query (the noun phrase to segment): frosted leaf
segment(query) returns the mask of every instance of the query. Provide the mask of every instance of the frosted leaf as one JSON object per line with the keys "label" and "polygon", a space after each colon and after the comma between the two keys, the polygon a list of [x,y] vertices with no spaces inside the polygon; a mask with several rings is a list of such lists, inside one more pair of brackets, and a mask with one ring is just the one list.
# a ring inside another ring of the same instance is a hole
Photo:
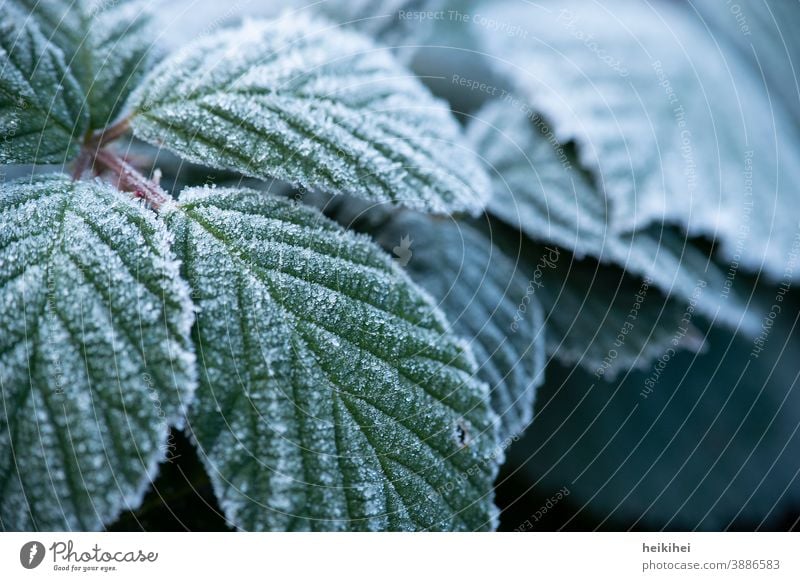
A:
{"label": "frosted leaf", "polygon": [[748,65],[738,51],[716,41],[688,9],[678,3],[582,2],[571,1],[564,3],[485,2],[481,7],[487,18],[517,22],[527,34],[503,35],[479,29],[483,48],[514,85],[512,93],[547,118],[561,143],[575,140],[580,164],[592,172],[610,204],[609,226],[618,234],[664,221],[681,226],[692,236],[702,235],[719,240],[721,256],[727,261],[781,278],[799,230],[795,214],[784,210],[793,206],[795,193],[800,187],[800,168],[795,162],[799,130],[779,101],[770,99],[758,70]]}
{"label": "frosted leaf", "polygon": [[128,96],[139,84],[160,53],[156,46],[156,29],[152,22],[152,8],[158,0],[128,0],[121,2],[105,2],[100,5],[111,5],[96,16],[89,37],[93,43],[95,69],[88,94],[93,127],[102,127],[115,120],[122,111]]}
{"label": "frosted leaf", "polygon": [[151,22],[152,9],[158,0],[119,0],[94,2],[90,0],[11,0],[35,20],[44,36],[63,52],[66,63],[87,98],[84,107],[89,109],[91,128],[103,128],[115,119],[124,105],[128,95],[137,85],[153,61],[155,32]]}
{"label": "frosted leaf", "polygon": [[488,207],[490,213],[523,232],[532,239],[557,245],[570,251],[580,259],[586,256],[619,266],[629,273],[650,280],[650,284],[677,301],[687,304],[695,294],[698,281],[702,281],[705,289],[697,301],[696,309],[710,320],[752,332],[758,327],[758,319],[747,313],[746,304],[732,289],[732,280],[690,241],[670,228],[643,228],[631,233],[616,231],[613,225],[617,199],[606,199],[589,177],[577,167],[567,148],[561,144],[543,119],[501,102],[491,102],[482,109],[471,123],[468,134],[475,148],[483,152],[493,183],[493,194]]}
{"label": "frosted leaf", "polygon": [[428,211],[480,210],[488,194],[488,178],[470,150],[465,148],[459,127],[444,103],[435,99],[412,74],[397,64],[386,50],[377,48],[364,37],[301,18],[287,17],[272,21],[248,21],[239,28],[218,32],[189,45],[157,66],[132,98],[137,113],[133,120],[134,131],[142,139],[168,147],[189,160],[262,178],[273,177],[306,187],[319,187],[334,193],[346,192],[369,200],[392,201]]}
{"label": "frosted leaf", "polygon": [[62,163],[75,153],[88,126],[88,116],[83,106],[84,97],[76,79],[67,66],[62,51],[49,42],[38,26],[38,20],[31,18],[18,1],[6,0],[0,4],[0,164],[21,163]]}
{"label": "frosted leaf", "polygon": [[[409,262],[409,270],[415,280],[441,301],[441,307],[453,323],[453,329],[462,336],[468,337],[479,364],[478,376],[490,385],[492,407],[501,419],[501,439],[518,435],[532,420],[535,392],[544,380],[545,346],[544,315],[528,275],[528,269],[508,258],[482,233],[468,225],[440,222],[432,227],[420,220],[415,222],[417,228],[410,231],[417,242],[414,258]],[[405,220],[399,218],[396,233],[403,229]]]}
{"label": "frosted leaf", "polygon": [[542,309],[535,294],[536,288],[529,276],[528,265],[513,261],[491,242],[491,238],[473,226],[448,220],[439,220],[404,212],[374,232],[377,240],[401,265],[405,264],[410,276],[432,295],[451,323],[454,332],[468,339],[478,362],[478,377],[490,386],[491,404],[501,421],[501,440],[515,436],[527,427],[532,418],[535,394],[544,379],[545,353],[545,337]]}
{"label": "frosted leaf", "polygon": [[369,239],[346,231],[313,209],[252,190],[192,189],[182,192],[179,204],[164,212],[199,309],[194,335],[201,364],[201,388],[188,423],[226,516],[235,527],[248,530],[420,530],[439,529],[482,530],[493,526],[492,484],[501,455],[496,446],[496,417],[489,409],[486,385],[474,378],[476,364],[466,344],[449,336],[445,321],[428,296],[418,289]]}
{"label": "frosted leaf", "polygon": [[27,182],[10,182],[0,190],[0,292],[0,397],[0,528],[6,530],[95,530],[112,521],[121,511],[137,508],[161,461],[168,457],[168,426],[181,423],[195,384],[194,359],[190,337],[193,315],[187,286],[178,278],[178,266],[168,247],[168,232],[139,204],[103,184],[73,182],[64,176],[52,176]]}

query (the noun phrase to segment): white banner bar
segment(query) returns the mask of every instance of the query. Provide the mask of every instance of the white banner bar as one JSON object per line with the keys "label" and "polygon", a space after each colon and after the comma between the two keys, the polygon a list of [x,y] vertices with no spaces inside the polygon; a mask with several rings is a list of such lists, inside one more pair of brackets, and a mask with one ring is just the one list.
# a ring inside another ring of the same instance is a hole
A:
{"label": "white banner bar", "polygon": [[800,579],[800,537],[789,533],[495,533],[479,534],[393,533],[371,534],[337,533],[328,534],[270,533],[0,533],[0,580],[60,578],[126,580],[187,578],[194,574],[199,578],[252,579],[311,579],[342,578],[372,581],[422,579],[463,580],[532,579],[717,579],[767,580]]}

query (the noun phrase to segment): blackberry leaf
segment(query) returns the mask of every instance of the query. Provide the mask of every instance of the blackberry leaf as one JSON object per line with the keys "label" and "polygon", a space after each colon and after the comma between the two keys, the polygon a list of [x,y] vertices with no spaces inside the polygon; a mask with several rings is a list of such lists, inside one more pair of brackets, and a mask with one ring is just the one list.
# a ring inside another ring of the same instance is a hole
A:
{"label": "blackberry leaf", "polygon": [[254,177],[276,178],[307,187],[319,187],[333,193],[346,192],[369,200],[392,201],[430,212],[479,211],[488,195],[488,178],[464,143],[457,124],[444,103],[434,99],[419,81],[394,61],[387,50],[377,48],[364,37],[302,18],[285,18],[272,21],[248,21],[242,26],[203,38],[161,62],[133,96],[135,133],[142,139],[168,147],[189,160],[220,168],[233,169]]}
{"label": "blackberry leaf", "polygon": [[496,448],[496,418],[489,408],[486,386],[474,378],[475,362],[466,345],[447,334],[445,322],[431,301],[366,237],[351,234],[310,208],[254,191],[190,189],[164,214],[200,308],[194,336],[202,365],[200,394],[190,415],[190,427],[228,520],[238,528],[250,530],[435,529],[482,530],[493,526],[492,484],[500,454]]}
{"label": "blackberry leaf", "polygon": [[[398,216],[375,232],[378,241],[385,248],[392,249],[401,265],[404,261],[412,278],[432,295],[452,323],[452,331],[468,339],[478,362],[478,376],[490,386],[492,407],[501,419],[501,439],[512,437],[523,431],[532,420],[535,392],[544,380],[545,346],[544,317],[528,267],[514,261],[493,244],[492,235],[466,224],[407,213]],[[403,256],[403,246],[409,246],[408,259]]]}
{"label": "blackberry leaf", "polygon": [[68,67],[62,51],[50,43],[37,24],[17,2],[7,1],[0,4],[0,164],[62,163],[75,154],[88,127],[88,115],[84,107],[84,97],[77,80]]}
{"label": "blackberry leaf", "polygon": [[89,111],[91,129],[100,129],[111,123],[120,113],[129,93],[134,89],[152,63],[156,52],[154,48],[155,31],[151,25],[155,0],[119,0],[111,2],[94,2],[90,0],[9,0],[11,4],[16,4],[35,21],[44,36],[63,52],[65,62],[77,81],[86,99],[84,106]]}
{"label": "blackberry leaf", "polygon": [[150,213],[125,195],[98,183],[74,183],[64,176],[54,176],[4,185],[0,194],[0,320],[3,328],[0,343],[0,526],[4,530],[94,530],[113,520],[122,510],[136,508],[159,465],[167,455],[169,426],[181,424],[195,385],[194,359],[190,337],[192,310],[186,285],[178,277],[178,266],[168,247],[168,234]]}

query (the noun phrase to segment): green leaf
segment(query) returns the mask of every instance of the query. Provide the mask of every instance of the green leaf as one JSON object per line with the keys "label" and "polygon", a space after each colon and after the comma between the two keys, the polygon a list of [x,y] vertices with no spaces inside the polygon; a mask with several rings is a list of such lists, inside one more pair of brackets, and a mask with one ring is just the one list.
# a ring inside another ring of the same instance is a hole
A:
{"label": "green leaf", "polygon": [[156,0],[119,0],[94,2],[90,0],[10,0],[21,6],[37,24],[44,36],[64,53],[66,63],[83,91],[90,117],[90,128],[101,129],[115,120],[124,105],[128,95],[138,84],[154,58],[155,31],[152,25],[152,10]]}
{"label": "green leaf", "polygon": [[501,420],[501,440],[512,437],[523,431],[532,419],[535,394],[544,379],[545,347],[544,316],[535,293],[536,288],[529,276],[529,269],[512,260],[493,244],[491,234],[464,223],[405,213],[395,217],[374,232],[377,241],[395,256],[400,265],[405,265],[414,281],[431,293],[451,322],[455,333],[469,340],[478,363],[478,377],[490,386],[492,408]]}
{"label": "green leaf", "polygon": [[378,49],[364,37],[301,18],[286,18],[280,20],[245,23],[242,27],[217,33],[194,42],[156,67],[132,98],[136,111],[132,124],[137,137],[172,149],[187,159],[215,167],[233,169],[254,177],[279,179],[310,188],[318,187],[333,193],[347,193],[370,200],[391,201],[431,212],[478,211],[488,195],[488,179],[471,151],[464,146],[459,127],[444,103],[435,99],[412,74],[396,63],[386,49]]}
{"label": "green leaf", "polygon": [[43,35],[36,21],[14,2],[5,0],[0,6],[0,164],[62,163],[75,154],[88,127],[88,116],[83,106],[84,96],[77,81],[65,62],[63,53]]}
{"label": "green leaf", "polygon": [[124,0],[120,2],[104,2],[110,6],[98,13],[90,27],[90,39],[93,44],[93,73],[87,93],[93,128],[101,128],[111,123],[122,113],[129,95],[141,82],[160,54],[156,41],[156,29],[153,25],[153,8],[155,0]]}
{"label": "green leaf", "polygon": [[[617,231],[612,223],[616,208],[615,200],[607,200],[589,176],[578,167],[568,148],[562,145],[543,118],[496,100],[481,109],[471,123],[468,134],[476,149],[480,150],[492,171],[493,193],[488,209],[490,213],[520,230],[533,240],[557,245],[570,251],[579,259],[587,256],[604,263],[611,263],[638,277],[650,280],[650,284],[677,302],[686,304],[696,299],[696,309],[710,320],[752,333],[759,327],[758,319],[747,312],[747,303],[732,289],[733,280],[689,239],[670,228],[642,228],[631,233]],[[702,281],[706,290],[696,297],[697,281]]]}
{"label": "green leaf", "polygon": [[0,528],[7,530],[93,530],[111,521],[123,510],[137,507],[158,466],[169,454],[168,427],[181,424],[195,384],[194,359],[190,337],[193,315],[186,285],[178,277],[178,266],[168,247],[168,233],[143,206],[101,183],[73,182],[63,175],[5,184],[0,195],[0,320],[3,328],[0,343]]}
{"label": "green leaf", "polygon": [[[719,241],[720,256],[735,269],[762,271],[775,280],[783,276],[798,233],[798,220],[790,208],[800,187],[800,167],[796,162],[800,132],[781,103],[766,92],[760,70],[747,64],[738,51],[714,38],[681,3],[579,2],[573,0],[555,3],[483,2],[481,15],[498,22],[514,22],[525,34],[503,35],[487,28],[479,30],[482,48],[510,81],[512,92],[499,98],[506,106],[542,113],[562,144],[574,141],[580,166],[591,172],[609,204],[608,226],[614,234],[630,233],[653,224],[666,223],[680,226],[692,236],[705,236]],[[790,274],[796,280],[800,271]]]}
{"label": "green leaf", "polygon": [[446,333],[446,323],[431,301],[367,237],[351,234],[310,208],[253,191],[193,189],[182,192],[179,205],[165,211],[199,308],[194,337],[202,366],[200,394],[190,415],[190,427],[228,520],[238,528],[250,530],[435,529],[481,530],[493,526],[492,483],[501,452],[496,449],[496,418],[489,408],[486,385],[474,379],[476,365],[467,345]]}
{"label": "green leaf", "polygon": [[430,252],[423,251],[412,261],[410,270],[414,279],[441,301],[441,307],[452,321],[456,332],[470,339],[479,364],[478,376],[490,385],[492,407],[501,418],[501,438],[505,440],[522,432],[531,423],[536,389],[543,383],[545,362],[545,342],[544,315],[528,274],[530,270],[505,255],[484,233],[463,224],[439,223],[439,227],[416,232],[417,240],[431,248]]}

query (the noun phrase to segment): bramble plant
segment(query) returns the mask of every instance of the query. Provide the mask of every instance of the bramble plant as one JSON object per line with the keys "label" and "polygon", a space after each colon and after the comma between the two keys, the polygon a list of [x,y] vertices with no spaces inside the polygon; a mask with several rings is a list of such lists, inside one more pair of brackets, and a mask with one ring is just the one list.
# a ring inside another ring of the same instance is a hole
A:
{"label": "bramble plant", "polygon": [[[393,2],[379,23],[358,19],[374,7],[327,1],[318,16],[289,10],[278,17],[211,29],[173,52],[161,49],[152,1],[4,0],[0,6],[0,162],[18,173],[0,189],[0,528],[7,530],[93,530],[111,526],[123,511],[137,510],[164,462],[172,462],[176,432],[190,436],[229,527],[246,530],[488,530],[498,527],[493,485],[508,448],[530,424],[547,357],[580,367],[601,383],[635,367],[663,369],[679,349],[701,350],[697,317],[755,338],[763,327],[706,247],[685,237],[712,234],[724,259],[780,279],[797,227],[762,200],[746,218],[752,242],[737,245],[741,225],[732,200],[746,161],[770,136],[730,134],[720,150],[705,130],[715,122],[686,99],[694,73],[654,48],[660,61],[628,58],[609,25],[600,40],[614,67],[578,34],[590,21],[555,9],[548,24],[533,9],[522,19],[515,3],[484,3],[479,20],[442,2]],[[598,59],[601,81],[626,78],[620,101],[646,93],[655,131],[623,117],[632,142],[619,141],[614,115],[586,98],[584,78],[521,32],[532,31],[584,59]],[[411,47],[421,30],[445,22],[458,29],[452,40],[481,46],[481,66],[451,76],[446,91],[411,72]],[[799,185],[797,167],[783,163],[773,181]],[[566,105],[536,81],[543,77],[574,100]],[[753,96],[746,114],[760,120],[768,103]],[[692,26],[677,7],[664,8],[680,26]],[[704,171],[712,150],[725,172]],[[657,18],[640,7],[629,7],[645,23]],[[599,264],[619,277],[596,281]],[[661,31],[647,43],[676,43]],[[587,130],[572,115],[599,119]],[[473,105],[457,111],[458,95]],[[646,384],[657,391],[661,371]],[[702,73],[719,77],[715,62]],[[622,159],[628,147],[641,155]]]}

